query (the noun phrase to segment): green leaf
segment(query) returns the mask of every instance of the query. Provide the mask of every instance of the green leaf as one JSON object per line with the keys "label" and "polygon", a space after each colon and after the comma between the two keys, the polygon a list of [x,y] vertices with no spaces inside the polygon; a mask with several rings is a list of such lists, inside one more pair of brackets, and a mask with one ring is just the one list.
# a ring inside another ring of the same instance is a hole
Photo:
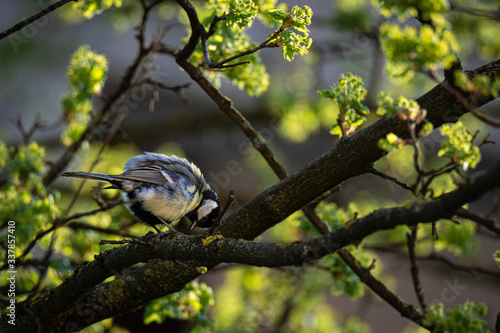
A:
{"label": "green leaf", "polygon": [[283,11],[284,10],[278,9],[272,9],[265,13],[265,14],[269,16],[275,20],[279,21],[283,21],[287,18],[288,14]]}

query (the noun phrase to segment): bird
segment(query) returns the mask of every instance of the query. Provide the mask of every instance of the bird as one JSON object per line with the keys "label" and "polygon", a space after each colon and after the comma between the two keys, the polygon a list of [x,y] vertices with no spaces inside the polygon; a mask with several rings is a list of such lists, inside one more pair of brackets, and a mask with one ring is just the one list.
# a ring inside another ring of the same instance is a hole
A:
{"label": "bird", "polygon": [[[169,156],[159,153],[145,152],[129,159],[124,165],[123,174],[113,175],[82,172],[64,172],[61,176],[88,179],[111,183],[109,188],[121,190],[125,203],[131,213],[139,220],[155,229],[159,235],[171,232],[178,232],[169,224],[185,216],[192,222],[190,232],[196,227],[209,228],[214,225],[214,220],[220,215],[220,203],[217,195],[211,188],[198,167],[187,160],[173,155]],[[165,224],[169,230],[162,232],[155,226]]]}

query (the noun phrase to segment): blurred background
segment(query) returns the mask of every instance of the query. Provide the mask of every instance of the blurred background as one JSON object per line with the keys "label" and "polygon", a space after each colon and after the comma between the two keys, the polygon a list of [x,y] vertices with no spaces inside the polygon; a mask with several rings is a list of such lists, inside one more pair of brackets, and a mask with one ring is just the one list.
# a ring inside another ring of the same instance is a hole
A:
{"label": "blurred background", "polygon": [[[220,89],[261,133],[289,173],[295,172],[333,147],[338,137],[329,134],[337,113],[334,105],[322,99],[316,91],[330,88],[342,73],[351,72],[361,77],[368,92],[364,103],[372,110],[365,127],[375,121],[376,98],[381,90],[416,99],[436,84],[421,74],[405,82],[390,79],[385,70],[385,60],[374,35],[384,18],[366,1],[319,1],[286,1],[288,7],[307,4],[314,12],[310,36],[314,41],[308,55],[296,56],[292,62],[284,60],[280,49],[265,49],[259,52],[270,78],[268,91],[259,96],[252,96],[223,79]],[[22,139],[17,124],[19,118],[27,129],[39,115],[44,125],[32,138],[48,148],[48,157],[53,160],[64,150],[59,138],[62,130],[60,98],[69,85],[66,74],[71,56],[83,43],[108,59],[109,73],[102,95],[112,92],[137,54],[138,46],[133,27],[140,21],[140,9],[133,0],[124,0],[121,8],[110,10],[87,21],[64,8],[0,42],[0,137],[11,145],[21,144]],[[338,286],[333,275],[320,267],[272,269],[222,265],[199,279],[214,290],[215,304],[208,316],[215,319],[217,331],[280,331],[294,326],[299,331],[333,332],[332,327],[353,327],[355,331],[396,332],[410,325],[409,332],[417,329],[389,306],[361,286],[354,275],[350,287],[364,290],[346,291],[347,286]],[[184,101],[171,91],[160,91],[154,110],[150,110],[151,90],[145,89],[139,92],[116,136],[102,156],[94,172],[119,173],[126,159],[142,151],[152,151],[185,156],[198,165],[213,188],[224,203],[230,190],[236,193],[235,209],[279,181],[241,131],[206,95],[196,84],[192,83],[184,92]],[[498,269],[492,259],[493,250],[499,249],[498,238],[480,229],[469,252],[439,253],[459,266],[454,268],[439,260],[421,260],[420,269],[424,289],[430,303],[440,301],[451,308],[470,300],[486,303],[490,308],[486,319],[491,330],[500,307],[500,289]],[[347,181],[329,200],[340,208],[351,210],[350,203],[355,202],[357,210],[365,214],[378,207],[389,207],[411,198],[401,189],[372,175],[364,175]],[[369,252],[359,253],[369,263],[375,257],[379,278],[406,301],[417,304],[410,277],[409,262],[393,242],[383,247],[385,234],[374,236]],[[476,17],[477,30],[464,28],[473,20],[466,14],[457,11],[451,18],[459,38],[464,69],[474,69],[499,57],[493,46],[478,27],[484,21],[498,31],[499,22]],[[165,5],[151,17],[146,30],[149,41],[158,28],[169,26],[163,42],[170,47],[178,48],[186,36],[186,27],[179,22],[176,5]],[[7,28],[47,6],[49,2],[44,0],[28,2],[4,0],[0,6],[0,31]],[[171,56],[159,54],[149,70],[157,80],[173,86],[191,82],[187,74],[180,70]],[[293,216],[261,237],[265,241],[291,241],[307,237],[305,231],[298,229],[299,217]],[[397,178],[412,178],[411,159],[407,152],[380,162],[380,166]],[[74,236],[93,244],[87,249],[67,249],[62,254],[72,256],[76,250],[84,261],[106,248],[96,244],[107,235],[87,231]],[[85,170],[94,159],[100,147],[98,142],[89,142],[71,163],[67,170]],[[490,132],[489,140],[499,142],[500,132],[467,115],[463,119],[472,133],[479,129],[479,138]],[[89,218],[90,223],[111,227],[120,218],[130,219],[124,209],[118,209]],[[498,161],[500,153],[499,145],[488,144],[481,148],[483,159],[477,169],[485,169]],[[61,205],[66,207],[79,183],[63,179],[54,185],[62,194]],[[498,204],[497,190],[469,207],[475,212],[486,214],[493,209],[492,202]],[[258,44],[274,30],[256,20],[248,32]],[[90,209],[95,205],[88,196],[93,184],[87,184],[71,212]],[[191,322],[169,321],[157,327],[158,331],[180,332],[190,330]],[[119,318],[115,321],[133,333],[143,317],[140,310],[136,315]],[[425,140],[425,152],[430,156],[439,150],[439,134]],[[500,116],[498,100],[480,109],[492,118]],[[104,102],[96,97],[93,108],[97,111]],[[488,273],[469,271],[475,266],[484,268]],[[147,330],[153,332],[157,324],[150,324]]]}

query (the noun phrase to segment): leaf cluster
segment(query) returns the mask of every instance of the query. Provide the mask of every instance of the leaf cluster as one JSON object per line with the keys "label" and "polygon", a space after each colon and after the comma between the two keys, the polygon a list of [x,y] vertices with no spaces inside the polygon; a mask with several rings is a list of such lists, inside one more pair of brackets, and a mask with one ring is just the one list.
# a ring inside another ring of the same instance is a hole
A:
{"label": "leaf cluster", "polygon": [[[308,50],[312,44],[312,40],[309,36],[309,29],[306,27],[311,24],[311,19],[313,14],[312,9],[308,6],[304,6],[301,8],[297,6],[294,6],[291,11],[287,13],[280,9],[271,10],[267,12],[268,16],[281,23],[280,29],[282,32],[275,37],[273,33],[269,37],[272,43],[274,42],[283,47],[283,57],[289,61],[293,60],[296,54],[303,55],[308,53]],[[289,29],[293,27],[296,30],[302,34],[299,34]]]}
{"label": "leaf cluster", "polygon": [[369,113],[369,109],[361,103],[365,96],[367,91],[363,86],[362,78],[351,73],[342,74],[338,81],[338,83],[329,90],[322,90],[318,91],[322,96],[335,102],[338,104],[339,112],[337,120],[337,123],[332,126],[331,134],[342,136],[345,136],[354,132],[356,128],[360,126],[366,119],[366,115]]}
{"label": "leaf cluster", "polygon": [[458,123],[444,124],[440,129],[441,135],[448,137],[441,142],[441,148],[438,153],[439,158],[442,156],[451,158],[451,159],[455,165],[462,166],[465,171],[470,167],[475,168],[482,158],[478,147],[473,144],[473,137],[464,126],[462,122],[456,122]]}
{"label": "leaf cluster", "polygon": [[428,25],[423,25],[419,28],[411,26],[406,26],[402,27],[394,23],[384,23],[380,29],[380,36],[382,47],[388,59],[387,70],[392,76],[407,79],[411,78],[416,72],[424,72],[427,70],[435,70],[442,67],[447,68],[457,59],[455,55],[458,50],[458,46],[454,34],[449,30],[442,28],[434,28]]}
{"label": "leaf cluster", "polygon": [[477,304],[468,300],[464,305],[460,305],[453,309],[447,309],[445,312],[443,303],[438,303],[430,307],[430,308],[426,316],[427,321],[436,325],[434,330],[441,332],[472,333],[486,333],[491,331],[484,328],[486,321],[482,319],[487,313],[487,309],[486,305],[481,303]]}
{"label": "leaf cluster", "polygon": [[60,102],[63,112],[64,121],[67,125],[66,129],[61,135],[61,139],[64,145],[68,146],[80,137],[88,122],[92,111],[92,96],[100,96],[108,73],[108,64],[105,56],[98,54],[91,50],[89,45],[83,45],[72,55],[68,69],[67,76],[69,80],[68,87],[68,92],[62,95]]}
{"label": "leaf cluster", "polygon": [[[45,169],[45,149],[34,142],[14,148],[0,141],[0,173],[6,179],[0,189],[0,220],[6,226],[7,221],[15,219],[16,225],[16,250],[18,255],[22,247],[28,243],[37,232],[52,223],[59,211],[56,205],[60,195],[56,192],[49,193],[43,184],[41,177]],[[0,255],[5,254],[5,250],[2,246]],[[6,239],[7,235],[2,235],[2,240]]]}

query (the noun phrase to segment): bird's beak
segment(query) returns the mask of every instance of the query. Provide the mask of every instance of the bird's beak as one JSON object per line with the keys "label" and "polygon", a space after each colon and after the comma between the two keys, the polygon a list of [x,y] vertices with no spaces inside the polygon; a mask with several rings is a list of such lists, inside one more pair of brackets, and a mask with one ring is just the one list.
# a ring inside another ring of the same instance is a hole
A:
{"label": "bird's beak", "polygon": [[197,225],[199,221],[194,221],[191,226],[189,230],[192,231]]}

